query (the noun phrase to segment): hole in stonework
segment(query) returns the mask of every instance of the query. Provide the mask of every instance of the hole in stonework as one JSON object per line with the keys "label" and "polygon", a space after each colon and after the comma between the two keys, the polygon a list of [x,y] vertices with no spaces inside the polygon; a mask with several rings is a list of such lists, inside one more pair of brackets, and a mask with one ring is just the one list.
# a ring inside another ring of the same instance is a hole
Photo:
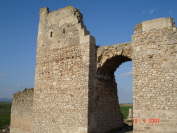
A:
{"label": "hole in stonework", "polygon": [[65,32],[65,27],[62,31],[63,34],[65,34],[66,30]]}
{"label": "hole in stonework", "polygon": [[122,63],[117,69],[114,74],[115,76],[116,81],[117,85],[117,91],[118,99],[120,107],[120,110],[123,116],[124,122],[132,128],[133,124],[133,98],[132,81],[132,61],[127,61],[129,62]]}
{"label": "hole in stonework", "polygon": [[53,36],[53,32],[51,30],[50,35],[51,39]]}
{"label": "hole in stonework", "polygon": [[153,55],[148,55],[148,58],[153,58]]}

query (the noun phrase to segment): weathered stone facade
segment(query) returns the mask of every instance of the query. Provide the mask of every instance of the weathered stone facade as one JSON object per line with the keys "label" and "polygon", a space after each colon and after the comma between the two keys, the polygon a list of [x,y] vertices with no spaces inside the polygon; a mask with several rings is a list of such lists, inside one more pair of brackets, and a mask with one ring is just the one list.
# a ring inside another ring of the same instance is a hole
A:
{"label": "weathered stone facade", "polygon": [[[144,22],[141,24],[137,25],[133,38],[132,44],[133,52],[132,58],[134,66],[133,68],[134,72],[134,86],[133,115],[134,119],[138,119],[138,122],[134,126],[134,133],[152,133],[150,132],[159,133],[177,133],[177,29],[173,21],[173,19],[169,18],[162,18],[158,19]],[[153,123],[154,119],[159,120],[159,123]],[[145,120],[143,123],[143,119]]]}
{"label": "weathered stone facade", "polygon": [[33,89],[25,89],[24,91],[14,94],[13,99],[11,110],[11,118],[10,133],[32,133],[32,114],[33,98]]}
{"label": "weathered stone facade", "polygon": [[[67,7],[57,11],[49,12],[47,8],[42,8],[40,12],[40,20],[38,38],[37,55],[34,96],[32,101],[27,98],[24,102],[33,104],[33,109],[29,108],[30,113],[22,116],[22,120],[27,119],[30,129],[26,132],[25,123],[18,127],[18,121],[14,121],[20,119],[20,112],[25,112],[20,109],[22,104],[17,105],[16,99],[26,96],[25,93],[14,98],[12,109],[11,133],[30,133],[105,133],[122,126],[123,122],[120,110],[117,93],[117,86],[114,74],[115,70],[123,63],[127,61],[133,61],[133,116],[135,121],[133,129],[134,133],[177,133],[177,44],[177,29],[172,18],[162,18],[143,22],[137,25],[132,38],[132,42],[117,45],[96,47],[94,38],[88,32],[82,21],[82,14],[76,9],[72,7]],[[32,118],[27,115],[33,114]]]}
{"label": "weathered stone facade", "polygon": [[90,103],[92,99],[88,99],[90,98],[95,87],[96,59],[96,49],[95,42],[94,38],[90,36],[88,32],[84,26],[82,20],[82,14],[76,9],[70,6],[63,9],[57,11],[49,12],[47,8],[41,9],[40,16],[40,21],[38,38],[37,55],[37,61],[36,68],[34,97],[33,114],[33,133],[87,133],[89,129],[88,128],[89,114],[91,110]]}

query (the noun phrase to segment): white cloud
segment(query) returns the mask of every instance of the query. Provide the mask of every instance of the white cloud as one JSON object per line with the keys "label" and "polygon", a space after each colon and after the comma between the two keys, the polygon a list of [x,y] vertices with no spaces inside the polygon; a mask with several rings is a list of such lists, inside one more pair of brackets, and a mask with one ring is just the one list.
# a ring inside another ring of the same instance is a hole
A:
{"label": "white cloud", "polygon": [[157,13],[159,11],[156,9],[151,9],[147,10],[143,10],[141,11],[142,15],[152,15]]}
{"label": "white cloud", "polygon": [[132,74],[132,71],[128,71],[130,72],[125,72],[120,74],[121,77],[127,77],[132,76],[133,72]]}
{"label": "white cloud", "polygon": [[151,9],[150,11],[149,9],[149,14],[152,15],[156,13],[156,10],[155,9]]}

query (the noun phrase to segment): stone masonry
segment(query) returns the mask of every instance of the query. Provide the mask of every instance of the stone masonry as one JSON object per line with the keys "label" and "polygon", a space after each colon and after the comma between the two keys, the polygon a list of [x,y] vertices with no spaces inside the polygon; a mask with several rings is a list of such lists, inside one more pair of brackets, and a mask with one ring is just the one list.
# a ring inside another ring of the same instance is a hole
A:
{"label": "stone masonry", "polygon": [[96,50],[95,41],[93,37],[89,35],[89,34],[82,22],[82,14],[76,9],[70,6],[66,7],[57,11],[49,12],[47,8],[41,9],[40,14],[40,20],[38,36],[37,57],[35,81],[34,99],[33,110],[33,133],[87,133],[89,129],[89,117],[91,120],[92,116],[88,117],[91,112],[91,105],[92,99],[90,99],[95,87],[96,61]]}
{"label": "stone masonry", "polygon": [[24,91],[16,93],[13,97],[13,100],[11,110],[11,120],[10,129],[10,133],[32,133],[32,114],[33,98],[33,93],[34,95],[33,89],[25,89]]}
{"label": "stone masonry", "polygon": [[11,133],[107,133],[123,126],[122,116],[120,110],[114,73],[121,64],[127,61],[133,61],[133,117],[134,121],[133,130],[134,133],[177,133],[177,29],[172,18],[162,18],[146,21],[136,26],[131,42],[100,47],[96,46],[94,37],[90,35],[83,23],[81,14],[78,9],[69,6],[55,11],[49,12],[47,8],[40,9],[40,18],[38,36],[36,63],[35,86],[34,92],[30,89],[15,95],[12,106],[11,125]]}
{"label": "stone masonry", "polygon": [[[140,24],[136,27],[132,43],[133,53],[132,58],[134,66],[133,68],[134,78],[134,87],[133,91],[134,96],[133,105],[133,117],[138,120],[134,125],[134,133],[152,133],[150,132],[159,133],[177,133],[177,29],[174,23],[172,18],[161,18],[155,20],[147,21]],[[159,122],[155,123],[158,119]]]}

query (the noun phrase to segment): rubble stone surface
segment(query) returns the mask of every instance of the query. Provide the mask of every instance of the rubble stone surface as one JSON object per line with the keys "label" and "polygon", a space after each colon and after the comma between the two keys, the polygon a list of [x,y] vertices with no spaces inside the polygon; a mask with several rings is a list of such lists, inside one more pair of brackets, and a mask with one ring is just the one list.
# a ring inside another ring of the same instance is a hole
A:
{"label": "rubble stone surface", "polygon": [[36,60],[35,87],[34,92],[30,90],[18,93],[14,97],[12,107],[11,124],[10,128],[12,133],[106,133],[123,126],[123,120],[121,115],[117,93],[117,86],[114,74],[115,70],[124,62],[129,61],[133,61],[133,116],[134,122],[133,133],[177,133],[177,29],[172,18],[162,18],[146,21],[136,26],[131,42],[106,46],[96,47],[95,40],[89,33],[83,23],[81,14],[78,9],[69,6],[55,11],[49,12],[47,8],[40,9],[40,17]]}

